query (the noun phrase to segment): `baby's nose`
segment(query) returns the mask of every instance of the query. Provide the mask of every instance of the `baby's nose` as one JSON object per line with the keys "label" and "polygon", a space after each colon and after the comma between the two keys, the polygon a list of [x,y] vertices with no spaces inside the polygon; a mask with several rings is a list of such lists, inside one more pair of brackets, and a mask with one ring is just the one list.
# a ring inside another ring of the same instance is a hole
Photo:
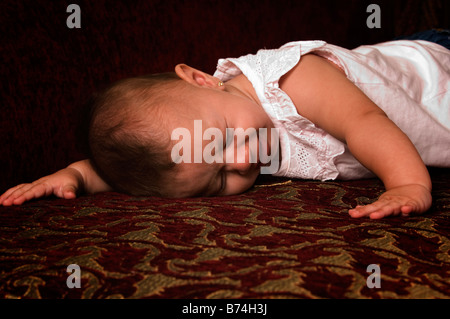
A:
{"label": "baby's nose", "polygon": [[257,146],[253,145],[249,145],[248,141],[239,145],[232,150],[227,148],[226,163],[226,170],[231,171],[237,172],[241,175],[247,175],[253,168],[257,167],[258,163],[258,150]]}

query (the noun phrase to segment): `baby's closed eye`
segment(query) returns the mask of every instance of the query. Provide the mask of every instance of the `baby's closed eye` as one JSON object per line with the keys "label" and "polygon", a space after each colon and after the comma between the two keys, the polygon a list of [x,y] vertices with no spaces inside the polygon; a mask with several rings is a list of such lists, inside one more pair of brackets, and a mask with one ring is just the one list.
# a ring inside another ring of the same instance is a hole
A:
{"label": "baby's closed eye", "polygon": [[226,172],[222,170],[221,170],[218,175],[219,175],[219,188],[215,195],[222,195],[226,187]]}

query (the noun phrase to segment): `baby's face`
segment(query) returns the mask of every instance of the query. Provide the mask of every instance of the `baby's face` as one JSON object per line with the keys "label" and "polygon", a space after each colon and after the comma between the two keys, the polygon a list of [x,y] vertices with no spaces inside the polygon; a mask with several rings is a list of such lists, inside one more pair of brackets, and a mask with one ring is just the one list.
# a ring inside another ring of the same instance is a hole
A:
{"label": "baby's face", "polygon": [[[192,88],[197,90],[189,100],[183,101],[183,106],[176,106],[171,121],[170,133],[173,143],[171,158],[178,166],[170,184],[170,193],[175,197],[219,196],[240,194],[250,188],[254,183],[261,170],[261,166],[270,166],[267,157],[262,161],[260,154],[267,154],[279,161],[278,152],[272,155],[271,138],[275,129],[270,119],[259,104],[253,100],[239,94],[206,88]],[[243,131],[256,133],[256,135],[248,136],[238,139],[238,134]],[[267,138],[262,133],[266,128]]]}

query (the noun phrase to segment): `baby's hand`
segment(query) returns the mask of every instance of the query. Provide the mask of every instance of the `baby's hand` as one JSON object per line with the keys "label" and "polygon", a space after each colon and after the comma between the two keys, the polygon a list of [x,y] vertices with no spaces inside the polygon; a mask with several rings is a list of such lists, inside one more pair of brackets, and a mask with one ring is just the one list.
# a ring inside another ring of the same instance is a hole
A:
{"label": "baby's hand", "polygon": [[20,205],[29,200],[52,195],[62,198],[69,199],[75,198],[77,193],[83,186],[83,179],[79,171],[73,168],[65,168],[53,174],[44,177],[32,183],[21,184],[10,189],[0,196],[0,205],[7,206],[16,205]]}
{"label": "baby's hand", "polygon": [[407,185],[394,188],[389,190],[382,194],[376,202],[365,206],[357,206],[356,208],[349,210],[350,217],[358,218],[368,216],[372,219],[380,219],[389,216],[399,216],[397,215],[408,216],[411,214],[421,214],[427,211],[431,207],[432,199],[430,191],[424,186],[417,184]]}

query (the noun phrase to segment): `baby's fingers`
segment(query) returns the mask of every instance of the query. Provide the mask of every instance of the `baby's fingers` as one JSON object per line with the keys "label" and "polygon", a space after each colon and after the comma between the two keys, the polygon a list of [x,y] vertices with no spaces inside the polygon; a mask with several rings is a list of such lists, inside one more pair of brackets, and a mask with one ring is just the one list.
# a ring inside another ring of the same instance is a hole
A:
{"label": "baby's fingers", "polygon": [[9,191],[5,193],[5,198],[0,204],[5,206],[18,205],[24,204],[23,203],[32,199],[50,195],[52,191],[51,187],[50,187],[44,183],[33,183],[31,184],[22,184],[17,186],[13,188]]}
{"label": "baby's fingers", "polygon": [[16,198],[13,202],[14,205],[20,205],[29,200],[42,197],[51,195],[52,193],[52,187],[48,185],[45,183],[40,183],[38,184],[30,184],[27,188],[25,192]]}
{"label": "baby's fingers", "polygon": [[372,219],[380,219],[392,215],[396,216],[401,214],[408,215],[411,211],[413,209],[408,206],[402,205],[396,202],[384,202],[378,201],[371,204],[364,206],[358,206],[354,209],[349,210],[350,216],[354,218],[359,218],[368,216]]}
{"label": "baby's fingers", "polygon": [[9,206],[11,205],[13,200],[22,194],[23,194],[24,190],[23,190],[26,186],[31,184],[21,184],[7,190],[5,193],[0,196],[0,205]]}
{"label": "baby's fingers", "polygon": [[370,205],[362,206],[359,205],[354,208],[355,209],[350,209],[349,212],[350,216],[354,218],[359,218],[368,216],[372,213],[376,211],[379,207],[373,204],[368,204]]}

